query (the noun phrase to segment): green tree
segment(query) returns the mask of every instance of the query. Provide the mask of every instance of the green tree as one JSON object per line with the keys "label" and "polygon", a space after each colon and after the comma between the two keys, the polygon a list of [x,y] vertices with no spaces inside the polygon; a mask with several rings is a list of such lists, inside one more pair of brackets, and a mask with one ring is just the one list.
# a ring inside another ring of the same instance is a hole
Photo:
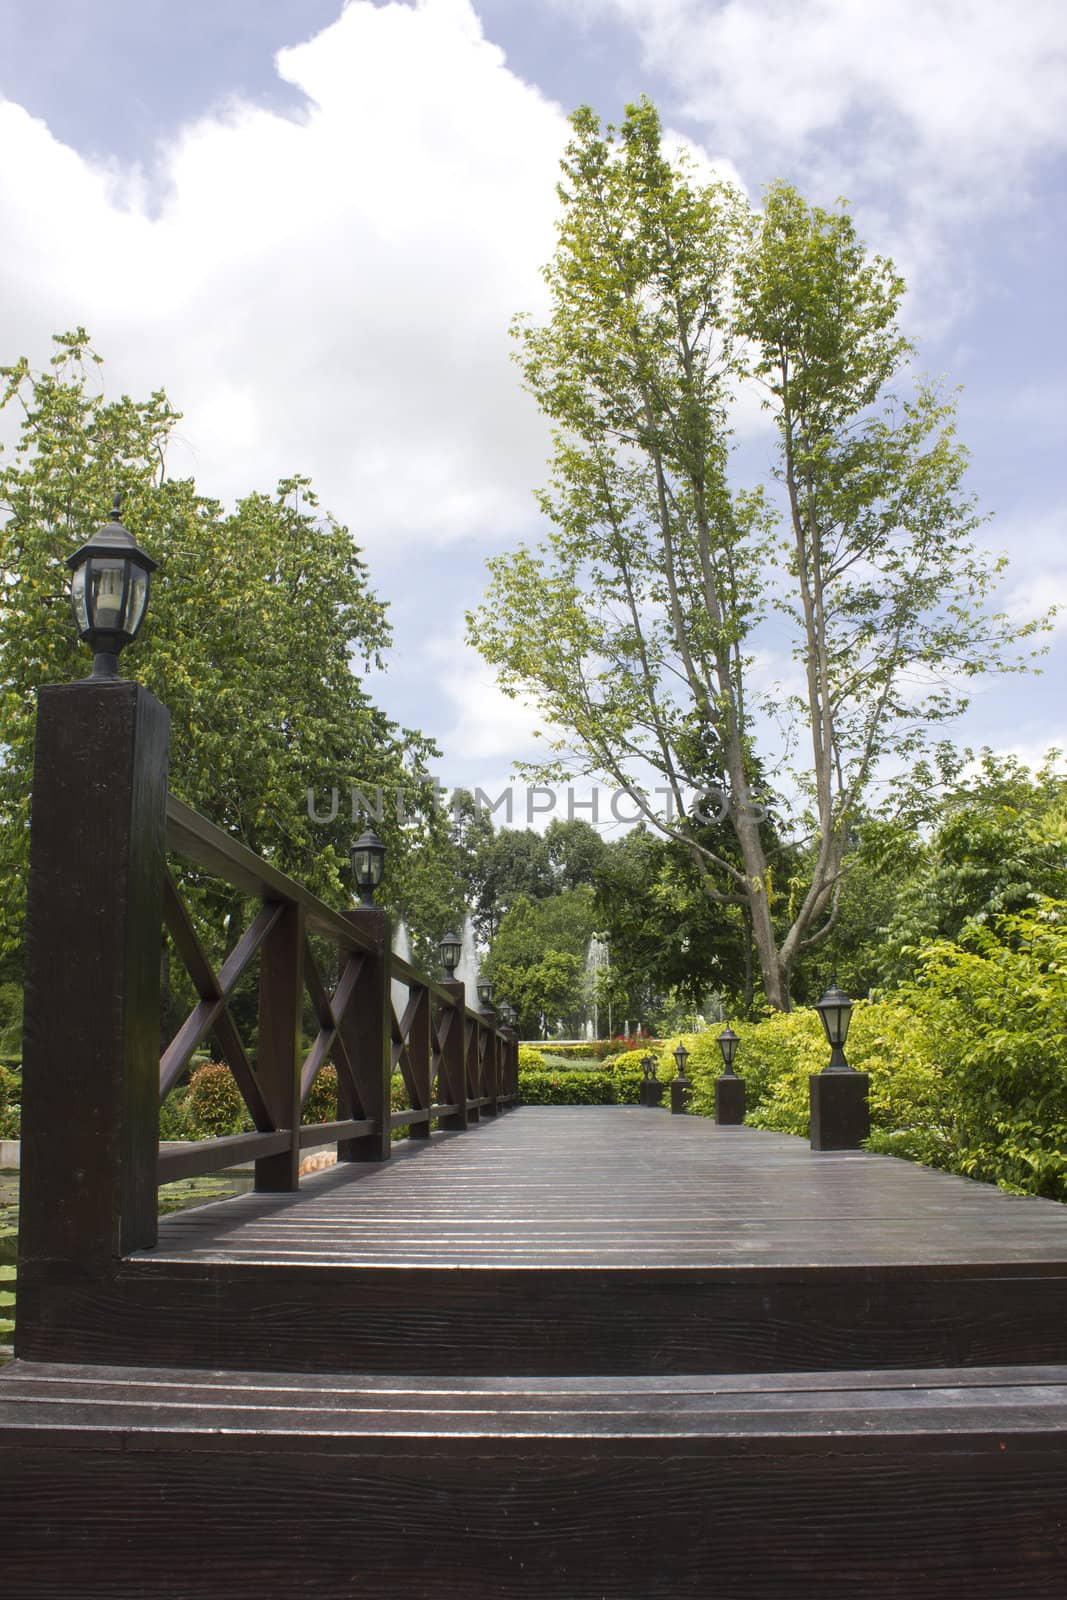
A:
{"label": "green tree", "polygon": [[596,879],[595,909],[598,925],[610,938],[611,968],[619,993],[613,1007],[618,1015],[651,1025],[676,1002],[691,1013],[702,1009],[711,993],[732,996],[737,1011],[750,1005],[751,970],[742,907],[726,907],[704,895],[699,877],[685,847],[640,825],[610,845]]}
{"label": "green tree", "polygon": [[472,918],[478,937],[489,943],[494,938],[502,920],[521,898],[542,899],[555,893],[556,883],[545,838],[531,829],[504,828],[494,832],[490,824],[489,833],[481,838],[470,867],[470,885]]}
{"label": "green tree", "polygon": [[520,895],[502,920],[482,968],[496,986],[495,1002],[512,1004],[519,1013],[519,1033],[528,1038],[562,1026],[567,1033],[576,1034],[584,1017],[586,1002],[584,975],[585,958],[594,927],[592,888],[583,886],[539,900]]}
{"label": "green tree", "polygon": [[[429,792],[423,779],[433,747],[422,736],[397,728],[369,701],[357,668],[380,661],[390,635],[383,604],[369,588],[367,571],[346,528],[321,511],[305,479],[289,478],[272,494],[251,493],[228,514],[189,480],[165,476],[167,443],[179,419],[161,390],[142,401],[104,397],[99,360],[82,329],[58,337],[49,369],[34,373],[24,359],[5,369],[0,408],[21,414],[19,442],[0,466],[0,749],[0,864],[5,890],[0,906],[0,939],[6,957],[17,962],[22,930],[36,691],[41,684],[85,677],[89,663],[70,622],[64,561],[105,519],[116,487],[122,490],[125,522],[161,565],[142,635],[129,653],[128,668],[169,707],[172,719],[171,786],[176,794],[262,855],[335,902],[349,899],[348,849],[354,827],[344,805],[309,815],[308,794],[379,784]],[[194,875],[188,885],[194,901],[232,936],[246,911],[239,896]],[[421,837],[417,819],[404,831],[388,815],[382,829],[392,847],[389,874]]]}
{"label": "green tree", "polygon": [[551,821],[545,833],[545,845],[557,888],[565,889],[594,884],[608,854],[608,843],[589,822],[582,818],[558,819]]}
{"label": "green tree", "polygon": [[[982,605],[1001,568],[974,545],[978,517],[963,484],[965,454],[953,436],[951,403],[909,375],[911,348],[897,321],[904,284],[889,262],[865,253],[846,211],[811,207],[788,185],[773,185],[759,214],[734,190],[664,156],[656,110],[645,100],[604,136],[592,111],[578,110],[564,161],[557,252],[545,272],[552,303],[547,323],[516,322],[524,381],[556,428],[551,481],[540,502],[552,525],[545,545],[492,559],[489,595],[471,619],[471,639],[497,669],[505,691],[534,698],[556,734],[548,759],[528,769],[543,779],[577,770],[604,774],[634,791],[647,822],[684,843],[712,900],[747,910],[767,1001],[788,1009],[794,965],[829,936],[837,913],[849,830],[882,758],[913,757],[927,728],[965,705],[961,684],[978,672],[1017,665],[1011,647],[1038,624],[1014,629]],[[799,829],[814,841],[788,927],[777,926],[770,890],[774,836],[763,815],[772,756],[800,797]],[[730,482],[730,416],[744,387],[756,387],[777,431],[775,482],[747,491]],[[755,631],[775,611],[803,671],[803,691],[758,699],[751,670]],[[686,792],[711,790],[737,858],[687,808]],[[766,701],[789,721],[784,746],[760,753]],[[669,804],[665,816],[645,791],[650,771]]]}

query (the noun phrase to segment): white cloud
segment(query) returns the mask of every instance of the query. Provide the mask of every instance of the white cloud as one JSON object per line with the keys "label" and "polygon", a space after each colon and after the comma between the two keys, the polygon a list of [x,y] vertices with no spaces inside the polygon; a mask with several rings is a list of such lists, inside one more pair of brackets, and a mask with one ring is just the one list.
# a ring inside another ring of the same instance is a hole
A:
{"label": "white cloud", "polygon": [[1067,9],[1060,0],[1031,0],[1010,10],[999,0],[811,0],[801,5],[761,0],[551,0],[560,12],[622,21],[634,31],[647,65],[667,83],[670,114],[690,120],[713,153],[727,151],[753,186],[782,175],[798,182],[811,199],[827,205],[843,193],[854,203],[863,237],[893,255],[911,288],[911,327],[924,338],[935,337],[975,298],[983,264],[953,246],[954,228],[982,214],[1018,212],[1030,204],[1029,180],[1040,160],[1065,149],[1067,134],[1062,108],[1067,94]]}
{"label": "white cloud", "polygon": [[49,334],[81,322],[106,358],[107,389],[144,393],[162,383],[186,417],[172,471],[194,471],[204,490],[228,498],[295,470],[310,472],[323,499],[371,550],[401,539],[502,539],[531,518],[530,488],[543,476],[547,434],[509,359],[508,322],[515,311],[544,304],[538,267],[552,252],[557,166],[567,130],[561,110],[507,70],[500,50],[485,41],[469,0],[431,0],[378,7],[359,0],[313,41],[279,53],[278,67],[311,101],[304,117],[291,119],[238,103],[187,128],[160,156],[155,207],[147,209],[145,177],[92,166],[14,104],[0,102],[0,359],[47,357]]}
{"label": "white cloud", "polygon": [[805,5],[783,5],[777,0],[578,0],[578,10],[626,19],[638,33],[648,61],[680,87],[686,114],[710,129],[731,149],[775,145],[785,152],[809,145],[854,119],[883,133],[855,145],[852,154],[886,185],[900,179],[899,160],[915,155],[946,172],[981,172],[984,186],[1032,155],[1067,142],[1061,110],[1067,73],[1067,14],[1059,0],[1034,0],[1008,14],[1000,0],[896,0],[890,5],[863,0],[809,0]]}

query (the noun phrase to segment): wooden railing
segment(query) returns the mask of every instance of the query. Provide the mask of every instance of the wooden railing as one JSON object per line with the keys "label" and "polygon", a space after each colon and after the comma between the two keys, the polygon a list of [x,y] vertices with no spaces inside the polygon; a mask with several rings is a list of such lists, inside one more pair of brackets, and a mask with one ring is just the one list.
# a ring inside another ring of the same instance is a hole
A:
{"label": "wooden railing", "polygon": [[[491,1016],[467,1008],[462,984],[431,979],[391,952],[389,917],[376,907],[338,912],[168,793],[168,713],[153,697],[134,683],[83,683],[42,689],[38,717],[27,925],[21,1228],[26,1274],[80,1273],[156,1242],[157,1184],[252,1161],[258,1190],[296,1190],[302,1150],[335,1143],[339,1161],[385,1160],[398,1125],[418,1139],[493,1116],[517,1099],[517,1043]],[[208,1039],[233,1076],[255,1131],[158,1149],[159,1105]],[[168,851],[204,877],[221,880],[257,905],[248,925],[217,969],[168,864]],[[196,999],[159,1058],[161,927],[189,975]],[[337,1117],[329,1122],[304,1122],[302,1113],[317,1077],[328,1061],[337,1071]],[[235,996],[258,960],[256,1049],[248,1051],[234,1016]],[[394,1071],[406,1086],[406,1108],[390,1106]],[[396,982],[408,993],[398,1016],[390,998]],[[330,975],[315,951],[322,940],[331,952]],[[303,1020],[314,1018],[309,1045]]]}

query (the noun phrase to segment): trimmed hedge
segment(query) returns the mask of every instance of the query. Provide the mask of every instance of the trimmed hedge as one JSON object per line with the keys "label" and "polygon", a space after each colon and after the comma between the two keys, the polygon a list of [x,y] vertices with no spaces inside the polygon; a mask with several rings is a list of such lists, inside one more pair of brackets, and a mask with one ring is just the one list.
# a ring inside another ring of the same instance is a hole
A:
{"label": "trimmed hedge", "polygon": [[641,1073],[616,1072],[603,1069],[591,1071],[564,1068],[556,1071],[519,1071],[519,1093],[521,1102],[528,1105],[586,1105],[637,1104]]}

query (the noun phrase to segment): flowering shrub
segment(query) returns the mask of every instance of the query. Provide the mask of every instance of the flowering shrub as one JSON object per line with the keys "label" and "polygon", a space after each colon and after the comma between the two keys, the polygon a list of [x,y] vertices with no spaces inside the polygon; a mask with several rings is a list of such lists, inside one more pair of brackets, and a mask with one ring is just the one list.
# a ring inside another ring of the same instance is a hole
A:
{"label": "flowering shrub", "polygon": [[239,1090],[228,1067],[218,1063],[207,1063],[193,1071],[184,1104],[185,1114],[192,1138],[211,1138],[252,1131],[252,1123]]}

